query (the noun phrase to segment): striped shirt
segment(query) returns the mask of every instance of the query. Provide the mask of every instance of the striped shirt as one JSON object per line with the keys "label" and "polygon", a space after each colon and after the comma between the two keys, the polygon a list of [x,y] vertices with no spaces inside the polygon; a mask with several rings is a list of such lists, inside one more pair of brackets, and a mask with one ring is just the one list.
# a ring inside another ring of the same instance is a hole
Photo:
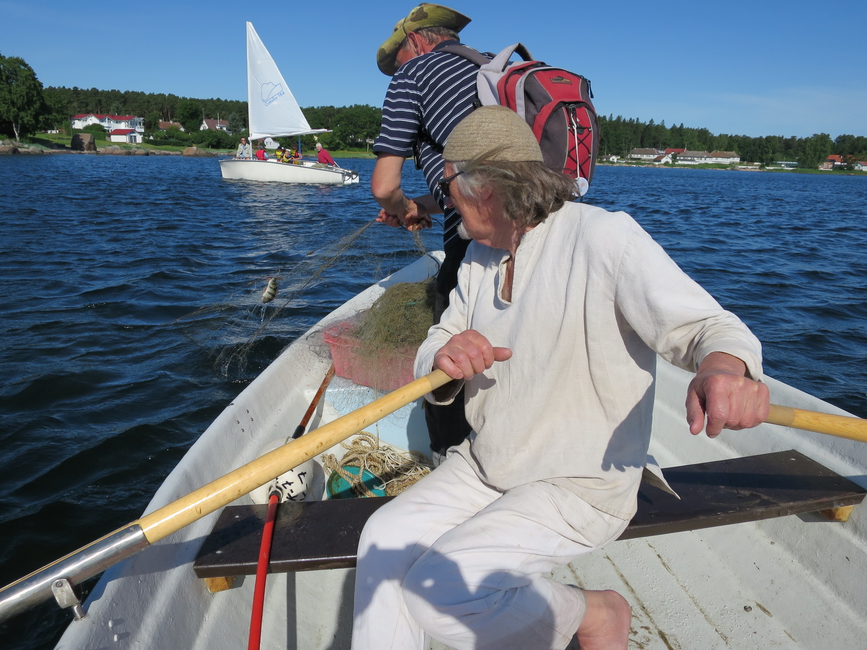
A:
{"label": "striped shirt", "polygon": [[[445,207],[445,198],[436,184],[443,177],[444,163],[441,152],[448,136],[456,125],[475,108],[477,66],[459,55],[436,51],[442,45],[456,41],[447,41],[438,45],[432,52],[413,58],[401,67],[393,77],[388,89],[383,107],[381,131],[374,144],[373,151],[408,158],[413,156],[416,143],[420,144],[420,162],[422,171],[432,194],[444,212],[444,247],[449,250],[451,241],[457,236],[456,229],[461,217],[456,211]],[[430,142],[431,138],[439,145],[439,152]],[[430,136],[422,135],[422,126]]]}

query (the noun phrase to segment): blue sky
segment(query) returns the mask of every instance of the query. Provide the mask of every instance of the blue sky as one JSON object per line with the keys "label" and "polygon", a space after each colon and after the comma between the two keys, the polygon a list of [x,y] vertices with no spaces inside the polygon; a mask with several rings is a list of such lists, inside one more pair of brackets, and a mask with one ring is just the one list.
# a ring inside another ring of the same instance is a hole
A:
{"label": "blue sky", "polygon": [[[604,2],[597,1],[454,0],[446,3],[474,19],[462,32],[462,40],[478,49],[496,51],[517,41],[524,42],[536,58],[581,73],[591,80],[598,113],[709,129],[713,133],[807,137],[815,133],[867,135],[867,49],[863,40],[867,1],[841,0],[828,3],[774,0],[676,0]],[[197,98],[245,99],[245,21],[252,21],[301,106],[381,104],[388,80],[375,66],[375,51],[397,22],[415,5],[413,1],[375,0],[204,2],[197,0],[108,5],[32,0],[0,0],[0,54],[25,58],[44,85],[168,93]]]}

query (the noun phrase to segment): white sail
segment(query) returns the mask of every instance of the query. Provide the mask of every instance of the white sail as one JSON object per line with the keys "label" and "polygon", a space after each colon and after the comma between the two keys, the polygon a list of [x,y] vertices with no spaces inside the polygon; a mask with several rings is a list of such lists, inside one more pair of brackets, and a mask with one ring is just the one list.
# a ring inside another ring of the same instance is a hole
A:
{"label": "white sail", "polygon": [[247,63],[249,124],[250,136],[252,140],[275,136],[287,136],[326,132],[328,130],[311,128],[270,54],[262,42],[251,23],[247,21]]}

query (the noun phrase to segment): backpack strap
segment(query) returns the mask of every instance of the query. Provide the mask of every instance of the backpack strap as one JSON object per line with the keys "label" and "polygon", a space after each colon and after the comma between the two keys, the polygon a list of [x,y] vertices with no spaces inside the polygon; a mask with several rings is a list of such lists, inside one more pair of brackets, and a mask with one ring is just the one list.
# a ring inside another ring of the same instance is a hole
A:
{"label": "backpack strap", "polygon": [[[496,90],[498,81],[508,64],[511,54],[516,53],[525,61],[533,61],[532,56],[527,48],[521,43],[517,43],[506,48],[496,55],[489,53],[482,53],[462,43],[454,41],[437,44],[433,51],[450,53],[463,57],[481,68],[477,78],[477,106],[500,104]],[[419,157],[421,141],[425,141],[438,153],[442,153],[443,147],[435,142],[425,126],[421,124],[414,154],[416,168],[420,170],[420,161]]]}
{"label": "backpack strap", "polygon": [[528,49],[522,43],[517,43],[505,48],[495,55],[481,53],[460,43],[451,42],[441,46],[438,50],[452,53],[464,57],[480,67],[477,79],[477,89],[479,104],[483,106],[501,104],[497,86],[510,62],[511,56],[516,52],[525,62],[534,61]]}
{"label": "backpack strap", "polygon": [[492,63],[495,58],[498,62],[502,56],[502,61],[499,66],[500,72],[504,69],[509,59],[513,53],[517,53],[525,61],[531,61],[533,58],[528,49],[521,43],[517,43],[504,49],[496,56],[491,53],[482,53],[459,42],[451,41],[434,47],[435,51],[440,51],[449,52],[463,57],[471,61],[480,67]]}
{"label": "backpack strap", "polygon": [[462,57],[472,62],[476,65],[480,67],[490,62],[493,55],[486,53],[482,53],[462,43],[454,41],[449,41],[440,44],[435,47],[433,51],[440,52],[448,52]]}
{"label": "backpack strap", "polygon": [[[436,45],[432,51],[439,52],[445,52],[457,55],[470,61],[480,67],[488,63],[492,59],[493,54],[484,54],[468,46],[456,41],[448,41]],[[414,160],[416,169],[421,169],[420,158],[420,152],[422,141],[426,143],[435,151],[441,155],[444,147],[435,141],[424,124],[419,125],[418,136],[414,148]]]}

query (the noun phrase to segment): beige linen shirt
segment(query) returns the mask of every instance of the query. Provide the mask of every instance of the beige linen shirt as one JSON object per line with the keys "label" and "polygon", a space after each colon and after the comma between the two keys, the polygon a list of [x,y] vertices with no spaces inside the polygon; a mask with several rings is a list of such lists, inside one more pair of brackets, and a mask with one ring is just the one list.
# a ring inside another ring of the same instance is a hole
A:
{"label": "beige linen shirt", "polygon": [[501,289],[509,252],[471,243],[448,309],[418,351],[415,367],[416,377],[430,372],[435,354],[453,335],[468,329],[478,330],[495,346],[511,348],[514,356],[466,382],[466,414],[474,433],[469,449],[462,448],[483,482],[502,490],[542,479],[565,487],[605,513],[629,520],[636,510],[636,495],[650,442],[656,355],[693,372],[708,354],[719,350],[744,360],[751,378],[761,380],[761,343],[736,316],[726,311],[703,289],[688,277],[629,215],[570,202],[524,236],[515,256],[511,302],[503,299]]}

